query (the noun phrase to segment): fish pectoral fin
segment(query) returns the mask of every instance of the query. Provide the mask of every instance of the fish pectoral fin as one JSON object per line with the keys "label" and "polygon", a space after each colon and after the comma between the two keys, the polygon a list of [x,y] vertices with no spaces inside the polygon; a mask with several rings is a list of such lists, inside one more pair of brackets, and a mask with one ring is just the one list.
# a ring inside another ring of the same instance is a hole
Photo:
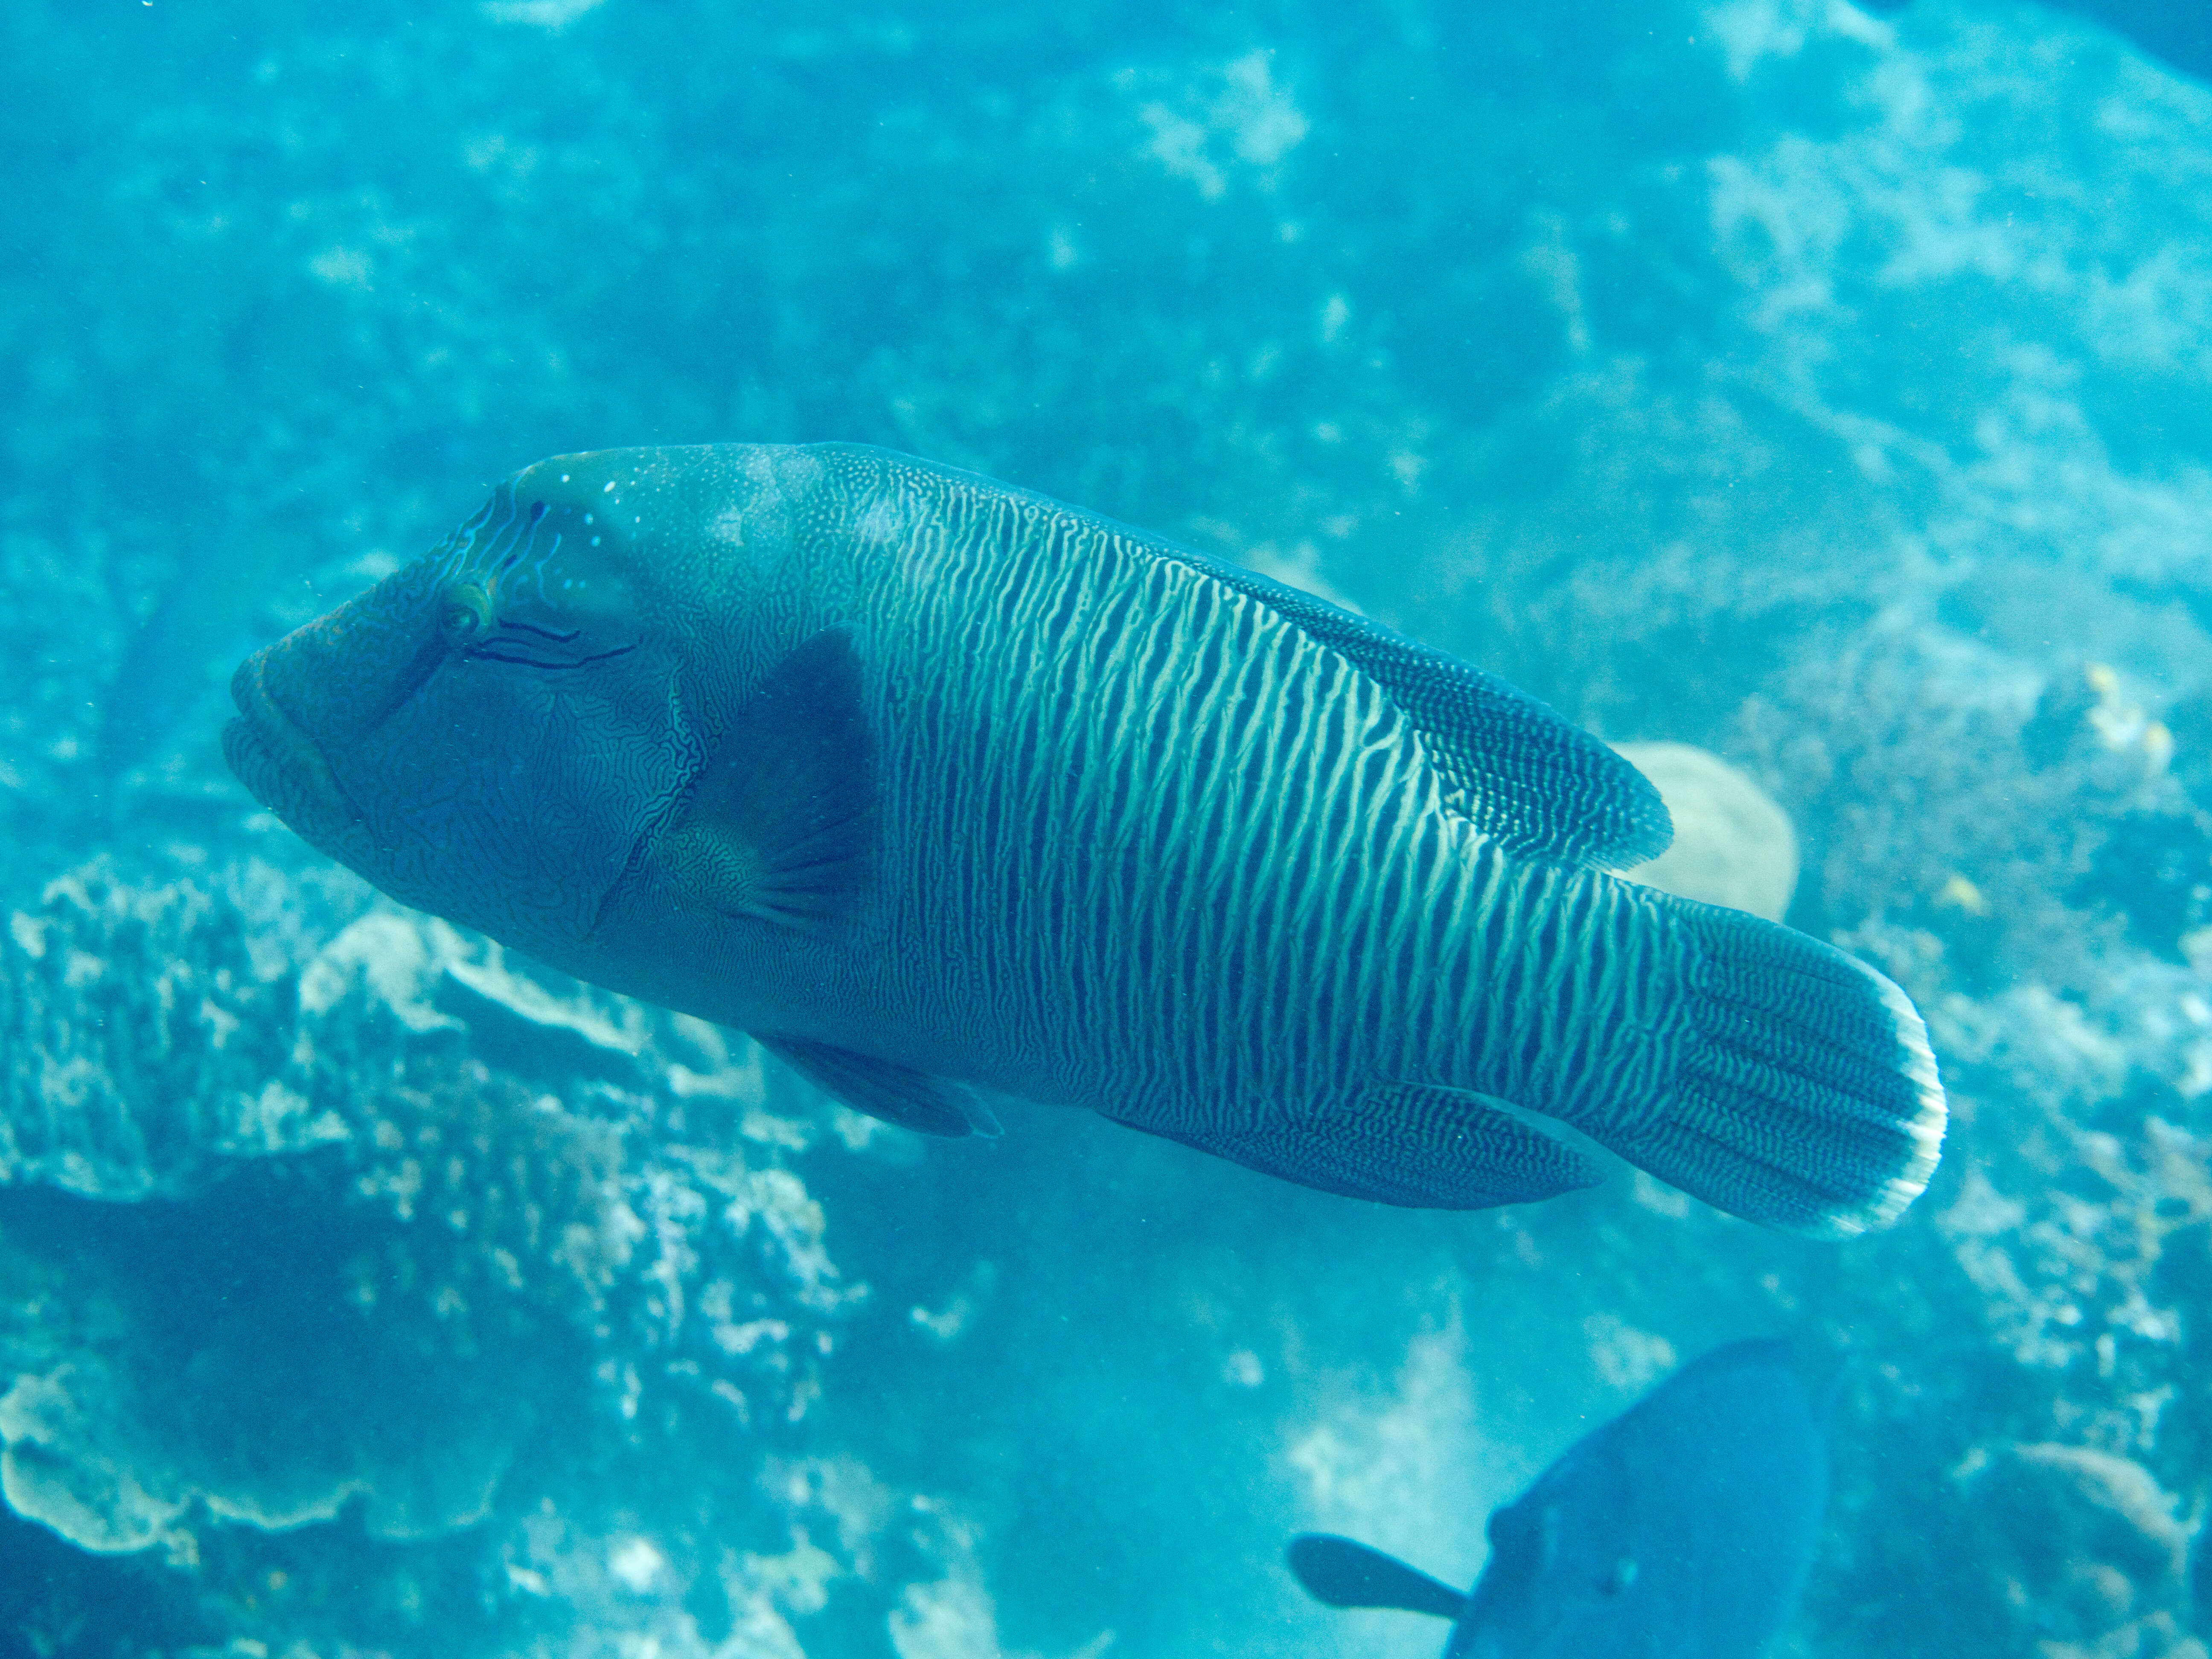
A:
{"label": "fish pectoral fin", "polygon": [[1465,1615],[1468,1598],[1444,1583],[1378,1550],[1339,1535],[1309,1534],[1294,1538],[1285,1552],[1288,1566],[1307,1593],[1325,1605],[1340,1608],[1392,1608],[1455,1620]]}
{"label": "fish pectoral fin", "polygon": [[867,878],[878,821],[874,744],[864,712],[859,652],[852,629],[833,627],[799,644],[775,667],[723,731],[657,842],[655,852],[669,879],[688,901],[721,914],[802,929],[819,928],[847,913]]}
{"label": "fish pectoral fin", "polygon": [[967,1085],[829,1045],[787,1038],[756,1036],[762,1046],[821,1089],[856,1110],[918,1133],[951,1138],[999,1136],[1001,1128],[988,1104]]}
{"label": "fish pectoral fin", "polygon": [[1325,1191],[1407,1207],[1474,1209],[1537,1200],[1597,1184],[1603,1179],[1603,1167],[1583,1152],[1537,1129],[1481,1096],[1455,1091],[1401,1085],[1383,1087],[1274,1117],[1249,1129],[1188,1131],[1136,1125],[1270,1174]]}

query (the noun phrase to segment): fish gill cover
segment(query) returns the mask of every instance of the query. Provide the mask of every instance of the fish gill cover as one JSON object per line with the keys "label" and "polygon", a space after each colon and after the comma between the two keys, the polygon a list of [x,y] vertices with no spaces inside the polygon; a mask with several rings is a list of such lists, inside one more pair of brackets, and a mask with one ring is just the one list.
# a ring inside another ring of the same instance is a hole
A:
{"label": "fish gill cover", "polygon": [[[1680,1363],[1730,1339],[1781,1333],[1844,1359],[1823,1547],[1782,1653],[2198,1655],[2212,1265],[2212,88],[2091,19],[1996,0],[1871,14],[1832,0],[1551,8],[957,6],[908,14],[590,1],[99,9],[28,0],[5,13],[9,208],[0,255],[1,864],[9,924],[0,943],[0,1626],[15,1651],[52,1654],[1011,1656],[1434,1652],[1437,1627],[1312,1607],[1279,1563],[1292,1533],[1343,1532],[1471,1584],[1488,1512]],[[367,891],[253,808],[218,748],[231,665],[434,545],[495,480],[540,455],[623,445],[824,439],[878,444],[1039,489],[1308,588],[1503,677],[1612,742],[1689,744],[1731,762],[1787,819],[1698,808],[1798,927],[1888,974],[1924,1012],[1954,1114],[1941,1170],[1894,1229],[1840,1246],[1790,1239],[1697,1208],[1648,1178],[1475,1216],[1394,1211],[1300,1188],[1074,1115],[1024,1110],[997,1141],[927,1142],[838,1108],[736,1035],[605,994]]]}

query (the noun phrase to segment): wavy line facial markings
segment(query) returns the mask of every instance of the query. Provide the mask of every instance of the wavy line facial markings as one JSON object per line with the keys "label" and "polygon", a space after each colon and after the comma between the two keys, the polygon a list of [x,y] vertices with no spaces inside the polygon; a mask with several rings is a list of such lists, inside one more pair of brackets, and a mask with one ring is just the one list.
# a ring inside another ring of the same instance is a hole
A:
{"label": "wavy line facial markings", "polygon": [[501,662],[550,672],[573,671],[624,656],[639,648],[639,642],[635,641],[599,652],[589,653],[568,661],[547,661],[515,653],[491,649],[489,646],[473,647],[464,653],[467,659]]}
{"label": "wavy line facial markings", "polygon": [[477,512],[455,529],[434,555],[440,558],[435,569],[440,580],[453,580],[471,566],[480,542],[498,532],[493,522],[503,512],[512,513],[513,499],[511,486],[501,484]]}
{"label": "wavy line facial markings", "polygon": [[527,623],[509,620],[501,623],[502,630],[509,629],[532,634],[556,643],[568,643],[578,638],[580,633],[579,629],[556,630],[544,628]]}

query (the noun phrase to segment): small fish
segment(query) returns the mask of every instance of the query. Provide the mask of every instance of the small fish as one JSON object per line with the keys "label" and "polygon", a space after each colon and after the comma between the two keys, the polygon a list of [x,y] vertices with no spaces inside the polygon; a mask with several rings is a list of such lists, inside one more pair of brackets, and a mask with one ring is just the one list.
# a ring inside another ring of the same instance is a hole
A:
{"label": "small fish", "polygon": [[1489,1517],[1490,1559],[1472,1592],[1465,1595],[1389,1555],[1340,1536],[1305,1534],[1289,1546],[1289,1566],[1308,1593],[1331,1607],[1393,1607],[1455,1620],[1444,1659],[1753,1659],[1790,1616],[1814,1553],[1827,1497],[1824,1418],[1790,1364],[1786,1342],[1758,1340],[1723,1346],[1682,1369],[1627,1411],[1576,1443],[1520,1498]]}
{"label": "small fish", "polygon": [[744,1030],[834,1096],[897,1124],[942,1135],[995,1133],[994,1097],[1074,1105],[1308,1186],[1398,1205],[1468,1208],[1538,1199],[1595,1183],[1601,1165],[1539,1121],[1555,1118],[1717,1206],[1767,1223],[1834,1237],[1889,1222],[1922,1190],[1937,1159],[1945,1104],[1920,1018],[1897,987],[1842,952],[1751,915],[1675,899],[1606,874],[1653,855],[1670,833],[1657,792],[1607,747],[1497,678],[1323,602],[1204,555],[991,480],[867,447],[830,445],[616,451],[553,459],[523,471],[432,553],[242,665],[225,752],[253,794],[312,842],[402,901],[453,918],[588,981]]}

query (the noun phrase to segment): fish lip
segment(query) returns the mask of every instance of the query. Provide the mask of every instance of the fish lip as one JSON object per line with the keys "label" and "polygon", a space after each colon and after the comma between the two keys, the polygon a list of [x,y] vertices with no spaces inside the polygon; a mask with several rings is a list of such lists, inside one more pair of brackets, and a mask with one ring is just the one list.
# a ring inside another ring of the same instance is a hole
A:
{"label": "fish lip", "polygon": [[295,818],[307,815],[315,830],[345,840],[367,831],[366,818],[337,780],[325,750],[279,705],[265,683],[268,651],[249,656],[233,676],[229,690],[240,716],[226,724],[222,739],[226,757],[234,772],[262,805],[306,833]]}

